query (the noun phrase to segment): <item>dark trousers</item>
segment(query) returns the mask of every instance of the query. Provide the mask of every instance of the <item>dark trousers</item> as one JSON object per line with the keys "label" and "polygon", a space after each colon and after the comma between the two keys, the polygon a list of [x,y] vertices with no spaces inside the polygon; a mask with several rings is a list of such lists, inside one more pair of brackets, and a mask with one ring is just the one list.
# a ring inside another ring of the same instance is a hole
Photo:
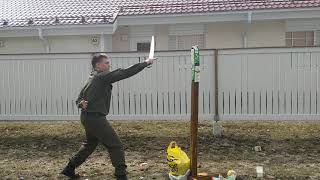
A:
{"label": "dark trousers", "polygon": [[105,116],[99,113],[81,112],[81,122],[85,129],[86,136],[86,140],[76,154],[70,159],[70,163],[77,167],[81,165],[93,152],[96,148],[100,141],[106,148],[109,153],[111,160],[112,164],[115,168],[115,175],[117,176],[126,175],[126,169],[124,152],[122,144],[118,136],[108,121],[107,121]]}

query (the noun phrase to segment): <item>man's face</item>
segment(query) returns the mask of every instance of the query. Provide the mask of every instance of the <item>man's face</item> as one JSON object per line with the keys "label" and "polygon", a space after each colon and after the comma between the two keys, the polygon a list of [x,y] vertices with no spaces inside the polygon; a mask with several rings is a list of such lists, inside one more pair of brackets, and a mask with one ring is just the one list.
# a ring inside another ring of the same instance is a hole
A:
{"label": "man's face", "polygon": [[108,59],[109,58],[102,58],[101,61],[96,64],[96,69],[100,71],[109,71],[110,67],[110,63]]}

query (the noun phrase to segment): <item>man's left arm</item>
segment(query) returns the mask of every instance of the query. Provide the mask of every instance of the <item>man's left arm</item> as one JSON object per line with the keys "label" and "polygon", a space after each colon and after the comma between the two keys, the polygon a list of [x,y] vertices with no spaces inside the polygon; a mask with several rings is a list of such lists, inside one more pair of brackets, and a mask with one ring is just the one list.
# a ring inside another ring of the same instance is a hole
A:
{"label": "man's left arm", "polygon": [[129,67],[125,69],[121,69],[121,68],[114,71],[110,72],[110,82],[113,83],[130,77],[136,74],[141,71],[146,67],[152,64],[153,64],[155,59],[149,59],[142,63],[138,63]]}

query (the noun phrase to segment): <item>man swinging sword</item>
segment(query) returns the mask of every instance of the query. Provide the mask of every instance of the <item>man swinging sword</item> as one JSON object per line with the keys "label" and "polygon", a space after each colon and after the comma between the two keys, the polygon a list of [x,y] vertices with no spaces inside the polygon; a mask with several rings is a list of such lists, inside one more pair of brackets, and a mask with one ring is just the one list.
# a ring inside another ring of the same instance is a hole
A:
{"label": "man swinging sword", "polygon": [[115,175],[117,180],[127,180],[125,158],[123,146],[118,136],[113,128],[106,119],[106,115],[108,115],[109,111],[111,96],[112,84],[118,81],[131,77],[141,71],[146,67],[153,64],[155,60],[154,58],[148,59],[144,62],[133,65],[126,69],[119,69],[109,72],[110,64],[107,54],[95,54],[92,59],[91,62],[93,70],[89,77],[88,81],[82,89],[76,102],[78,107],[81,108],[81,114],[80,118],[86,134],[86,140],[76,154],[70,158],[68,163],[61,173],[62,174],[72,179],[77,179],[81,176],[75,173],[75,168],[81,165],[96,148],[98,143],[102,143],[108,151],[111,159],[112,164],[115,168]]}

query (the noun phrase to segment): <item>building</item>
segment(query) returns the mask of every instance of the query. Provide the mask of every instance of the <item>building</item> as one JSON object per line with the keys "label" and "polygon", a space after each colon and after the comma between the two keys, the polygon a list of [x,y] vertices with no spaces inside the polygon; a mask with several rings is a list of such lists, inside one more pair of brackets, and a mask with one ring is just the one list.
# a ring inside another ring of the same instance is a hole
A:
{"label": "building", "polygon": [[[0,120],[53,120],[78,119],[79,112],[74,102],[82,85],[91,69],[89,61],[93,52],[108,52],[113,68],[125,67],[144,60],[148,54],[151,36],[155,36],[158,62],[152,68],[148,68],[131,79],[114,83],[109,119],[189,119],[191,111],[191,70],[190,51],[191,45],[199,45],[201,53],[201,80],[199,88],[199,119],[213,119],[215,112],[215,105],[218,99],[218,112],[222,119],[306,119],[319,120],[320,110],[320,77],[320,0],[160,0],[156,1],[146,0],[92,0],[88,1],[72,0],[0,0]],[[218,82],[217,90],[214,82]]]}
{"label": "building", "polygon": [[320,46],[320,0],[183,0],[169,0],[147,1],[137,0],[132,1],[118,0],[98,0],[92,1],[62,0],[34,0],[30,1],[12,0],[0,0],[0,54],[25,53],[61,53],[92,52],[105,51],[109,52],[142,51],[148,51],[151,34],[156,36],[156,50],[190,49],[191,44],[197,44],[202,48],[208,49],[213,48],[229,48],[303,46]]}

